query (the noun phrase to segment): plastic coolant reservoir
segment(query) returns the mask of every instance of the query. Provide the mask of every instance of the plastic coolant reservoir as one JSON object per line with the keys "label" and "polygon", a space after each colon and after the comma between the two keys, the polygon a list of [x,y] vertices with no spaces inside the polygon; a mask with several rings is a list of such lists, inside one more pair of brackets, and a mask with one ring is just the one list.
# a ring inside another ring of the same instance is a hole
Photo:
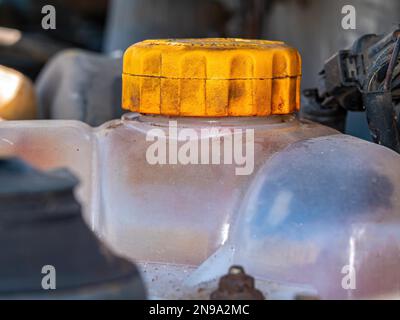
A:
{"label": "plastic coolant reservoir", "polygon": [[124,57],[123,91],[123,107],[134,112],[94,129],[76,121],[29,121],[0,123],[0,155],[18,155],[42,169],[66,166],[79,176],[82,182],[78,195],[84,206],[87,220],[97,234],[116,251],[133,259],[141,265],[151,298],[205,298],[216,288],[218,278],[226,273],[231,264],[243,265],[248,273],[256,278],[256,286],[270,298],[290,298],[299,293],[306,292],[324,298],[359,298],[398,295],[400,287],[400,156],[386,148],[348,136],[314,123],[300,121],[294,114],[299,108],[301,65],[297,51],[279,42],[225,39],[144,41],[129,48]]}

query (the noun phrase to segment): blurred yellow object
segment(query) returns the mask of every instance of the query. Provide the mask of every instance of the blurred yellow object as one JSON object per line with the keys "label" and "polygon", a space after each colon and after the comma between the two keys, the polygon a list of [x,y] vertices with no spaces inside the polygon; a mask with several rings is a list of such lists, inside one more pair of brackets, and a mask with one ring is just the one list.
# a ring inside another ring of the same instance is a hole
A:
{"label": "blurred yellow object", "polygon": [[22,120],[35,119],[37,112],[37,102],[33,84],[28,78],[18,71],[0,65],[0,119],[7,120]]}
{"label": "blurred yellow object", "polygon": [[132,45],[125,53],[123,72],[123,108],[136,112],[177,116],[217,117],[232,116],[266,116],[276,114],[288,114],[299,110],[300,104],[301,59],[297,50],[277,41],[209,38],[211,39],[148,40]]}

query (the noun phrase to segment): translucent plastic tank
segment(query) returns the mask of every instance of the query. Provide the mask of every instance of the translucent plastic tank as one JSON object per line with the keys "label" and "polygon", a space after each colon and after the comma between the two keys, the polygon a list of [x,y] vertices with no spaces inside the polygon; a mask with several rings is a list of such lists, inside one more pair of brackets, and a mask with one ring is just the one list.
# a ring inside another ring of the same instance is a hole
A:
{"label": "translucent plastic tank", "polygon": [[360,298],[398,295],[400,288],[400,156],[389,149],[345,135],[315,123],[299,121],[293,113],[299,108],[300,60],[297,51],[279,42],[211,39],[207,40],[149,41],[132,46],[125,54],[123,100],[124,108],[135,112],[95,129],[76,121],[0,122],[0,155],[18,155],[43,169],[66,166],[82,179],[78,197],[84,205],[87,220],[98,235],[117,252],[133,259],[141,265],[151,298],[206,298],[216,285],[216,281],[234,264],[243,265],[248,273],[256,278],[258,288],[271,298],[292,298],[297,294],[306,292],[324,298]]}

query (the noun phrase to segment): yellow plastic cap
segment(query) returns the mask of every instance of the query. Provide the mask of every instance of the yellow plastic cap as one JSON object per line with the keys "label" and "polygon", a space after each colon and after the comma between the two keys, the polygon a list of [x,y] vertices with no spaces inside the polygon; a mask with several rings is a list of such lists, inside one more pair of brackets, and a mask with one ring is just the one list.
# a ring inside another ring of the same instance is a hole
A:
{"label": "yellow plastic cap", "polygon": [[37,111],[36,96],[32,82],[26,77],[18,71],[0,65],[0,119],[9,120],[24,120],[35,119]]}
{"label": "yellow plastic cap", "polygon": [[288,114],[299,110],[300,102],[301,59],[297,50],[288,46],[281,42],[258,40],[228,39],[205,39],[157,40],[149,40],[138,43],[128,48],[124,55],[123,78],[123,109],[146,114],[159,114],[173,116],[217,117],[230,116],[264,116],[278,114]]}

